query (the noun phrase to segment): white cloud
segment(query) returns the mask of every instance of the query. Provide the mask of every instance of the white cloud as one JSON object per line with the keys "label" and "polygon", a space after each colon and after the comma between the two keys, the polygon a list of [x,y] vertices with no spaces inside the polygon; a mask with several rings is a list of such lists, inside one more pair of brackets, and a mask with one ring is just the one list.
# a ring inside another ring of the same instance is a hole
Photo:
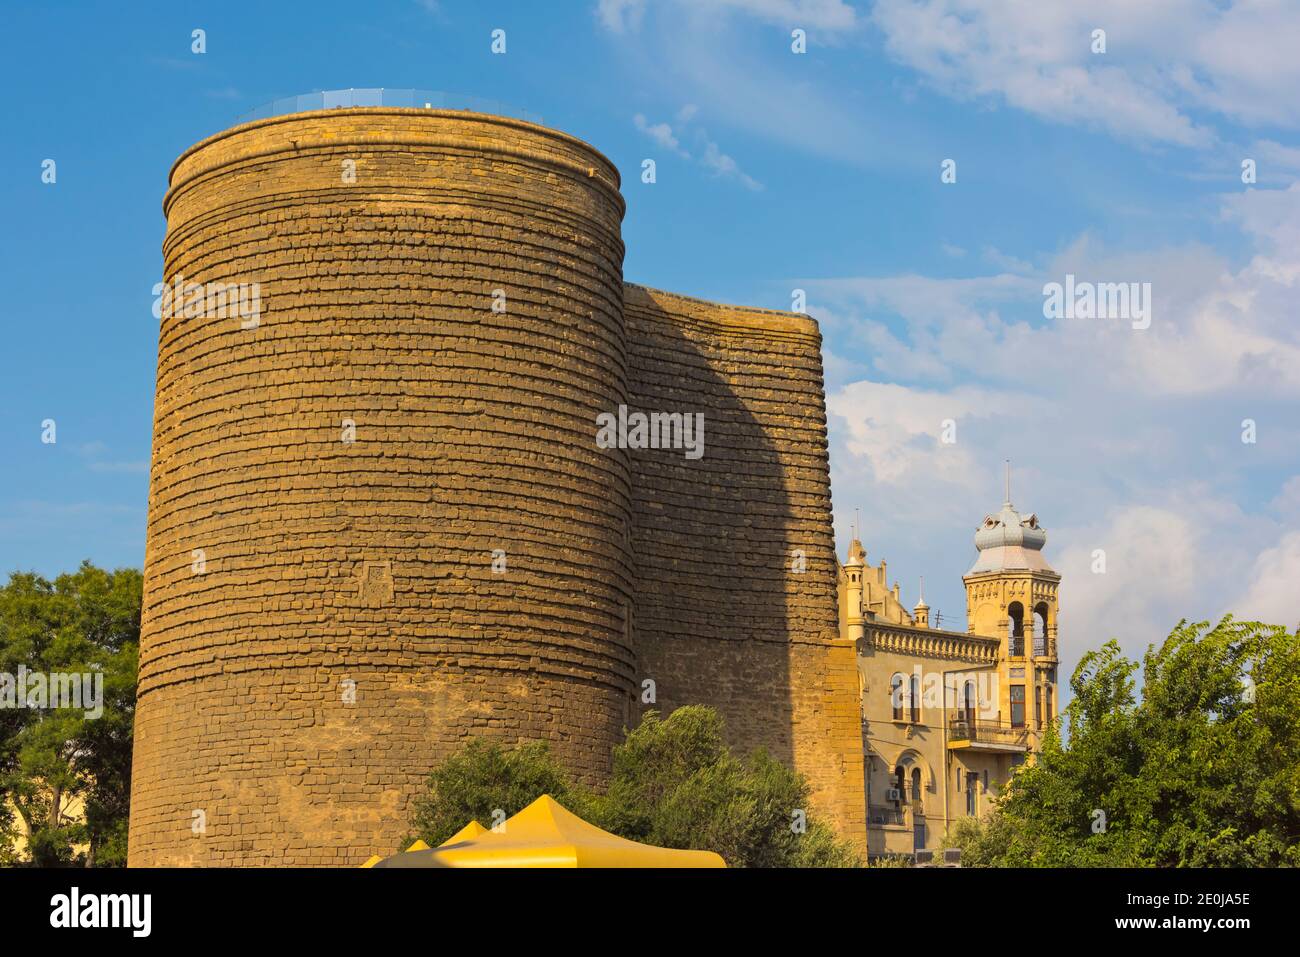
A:
{"label": "white cloud", "polygon": [[[1011,106],[1054,122],[1081,123],[1132,139],[1205,147],[1217,140],[1214,131],[1192,119],[1194,110],[1209,111],[1246,125],[1300,126],[1295,104],[1300,97],[1300,59],[1294,55],[1300,7],[1266,0],[1244,0],[1223,4],[1199,0],[1096,0],[1088,4],[1046,3],[985,3],[980,0],[877,0],[871,20],[884,33],[887,51],[947,94],[958,98],[999,97]],[[1092,31],[1106,30],[1106,53],[1092,53]]]}
{"label": "white cloud", "polygon": [[1149,643],[1160,641],[1182,617],[1199,617],[1198,611],[1215,618],[1227,609],[1217,604],[1225,596],[1218,594],[1207,604],[1204,589],[1210,578],[1206,557],[1215,553],[1212,540],[1216,527],[1207,517],[1216,511],[1213,505],[1195,496],[1179,495],[1177,504],[1150,503],[1128,504],[1113,508],[1081,526],[1057,528],[1053,534],[1055,552],[1050,559],[1061,576],[1061,656],[1075,662],[1083,652],[1115,637],[1129,655],[1140,655]]}
{"label": "white cloud", "polygon": [[706,166],[722,177],[738,179],[746,188],[753,190],[761,190],[763,185],[742,171],[731,157],[721,152],[716,143],[709,141],[706,145],[702,161]]}
{"label": "white cloud", "polygon": [[[807,279],[800,283],[832,308],[836,321],[871,358],[873,367],[896,378],[938,381],[972,376],[985,381],[1025,381],[1027,356],[1042,374],[1054,369],[1068,379],[1148,398],[1238,393],[1257,398],[1300,397],[1300,325],[1293,320],[1300,279],[1300,183],[1283,190],[1251,190],[1223,198],[1221,220],[1238,228],[1253,245],[1254,255],[1238,269],[1210,248],[1194,244],[1139,251],[1106,249],[1086,234],[1049,259],[1046,267],[1032,275],[1005,273],[952,280],[910,275],[877,278]],[[1042,285],[1063,280],[1068,273],[1085,282],[1150,282],[1153,302],[1151,328],[1136,331],[1128,320],[1044,320]],[[1030,263],[986,249],[983,257],[1024,270],[1033,269]],[[881,315],[896,314],[901,319],[890,324]]]}
{"label": "white cloud", "polygon": [[[973,558],[970,536],[981,516],[999,503],[1001,459],[1014,460],[1017,505],[1037,511],[1049,531],[1048,558],[1062,574],[1062,640],[1068,669],[1082,649],[1116,636],[1131,655],[1164,637],[1180,617],[1213,619],[1225,613],[1294,623],[1300,540],[1280,530],[1300,516],[1300,425],[1293,413],[1300,391],[1300,330],[1293,306],[1300,275],[1300,190],[1299,186],[1284,190],[1251,190],[1222,199],[1222,222],[1239,229],[1249,248],[1243,266],[1197,244],[1136,251],[1107,249],[1085,234],[1053,256],[1032,257],[1048,264],[1034,275],[995,274],[955,280],[916,276],[798,280],[827,338],[833,491],[843,531],[855,505],[863,505],[867,549],[889,547],[892,573],[907,581],[922,573],[949,613],[961,608],[960,576]],[[1158,306],[1151,329],[1137,332],[1126,322],[1044,320],[1041,284],[1068,271],[1100,281],[1150,280]],[[937,438],[944,417],[957,420],[957,444],[945,447]],[[1259,442],[1242,443],[1239,423],[1246,416],[1258,420]],[[1096,547],[1107,551],[1108,574],[1093,575],[1090,564]],[[1280,486],[1269,485],[1264,469],[1296,475]]]}
{"label": "white cloud", "polygon": [[1003,415],[1013,411],[1019,399],[1011,394],[964,387],[947,392],[917,390],[890,383],[855,381],[827,398],[828,413],[842,419],[848,432],[844,446],[851,455],[869,469],[874,482],[897,485],[914,480],[918,474],[928,474],[931,480],[976,489],[970,483],[978,481],[969,444],[942,444],[941,437],[946,419],[955,421],[960,429],[969,417]]}
{"label": "white cloud", "polygon": [[[792,28],[814,29],[824,31],[851,31],[860,24],[854,7],[842,0],[711,0],[710,5],[714,11],[728,11],[750,16],[762,22]],[[598,18],[605,27],[615,33],[631,32],[639,29],[646,9],[646,0],[599,0],[596,10]],[[694,0],[675,0],[678,7],[701,6]]]}
{"label": "white cloud", "polygon": [[605,28],[617,34],[638,30],[644,16],[646,0],[599,0],[596,9],[597,17]]}
{"label": "white cloud", "polygon": [[855,29],[859,23],[855,9],[843,0],[714,0],[718,6],[729,8],[751,15],[763,21],[783,26],[809,28],[827,31],[845,31]]}
{"label": "white cloud", "polygon": [[[729,125],[804,152],[857,165],[902,164],[916,133],[883,121],[862,95],[841,89],[823,91],[808,68],[809,57],[788,52],[790,16],[809,32],[810,40],[839,43],[861,36],[863,23],[850,5],[833,0],[822,2],[723,2],[703,4],[689,0],[668,0],[656,5],[609,0],[596,7],[597,19],[621,44],[619,52],[626,69],[668,98],[700,105],[713,117],[723,117]],[[736,28],[746,22],[759,24],[758,31],[779,30],[773,42],[754,42],[751,33]],[[691,121],[696,106],[688,106],[675,123]]]}
{"label": "white cloud", "polygon": [[743,171],[732,157],[722,152],[718,144],[710,139],[706,131],[691,124],[699,110],[694,104],[686,104],[677,113],[678,130],[666,122],[650,123],[643,114],[638,113],[633,117],[636,128],[651,139],[659,146],[685,159],[691,159],[691,153],[682,146],[679,136],[689,136],[700,148],[699,163],[719,177],[736,180],[750,190],[758,191],[763,189],[762,184]]}
{"label": "white cloud", "polygon": [[1292,531],[1283,535],[1276,545],[1260,553],[1251,570],[1249,586],[1232,607],[1237,617],[1244,620],[1260,620],[1293,628],[1300,626],[1300,591],[1295,587],[1300,580],[1300,531]]}
{"label": "white cloud", "polygon": [[[1257,169],[1257,175],[1263,178],[1278,171],[1288,173],[1300,172],[1300,148],[1292,148],[1268,139],[1254,141],[1249,150],[1249,155],[1242,158],[1252,158],[1265,167],[1262,171]],[[1234,170],[1234,176],[1238,171]]]}
{"label": "white cloud", "polygon": [[643,114],[638,113],[634,117],[634,123],[637,129],[646,135],[661,147],[689,159],[689,153],[680,147],[680,142],[668,123],[660,123],[652,124],[648,122]]}

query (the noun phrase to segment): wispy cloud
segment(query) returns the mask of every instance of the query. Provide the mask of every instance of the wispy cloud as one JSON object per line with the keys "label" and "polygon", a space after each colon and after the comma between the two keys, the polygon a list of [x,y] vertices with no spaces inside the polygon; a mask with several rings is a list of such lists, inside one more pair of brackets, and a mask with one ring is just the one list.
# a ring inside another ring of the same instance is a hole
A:
{"label": "wispy cloud", "polygon": [[674,133],[672,127],[667,122],[653,123],[648,122],[643,114],[638,113],[634,117],[634,123],[637,129],[648,137],[661,147],[674,153],[684,158],[690,158],[690,154],[686,150],[682,149],[678,138]]}
{"label": "wispy cloud", "polygon": [[[711,0],[711,6],[715,11],[735,13],[750,16],[762,22],[786,27],[817,30],[827,34],[857,29],[861,22],[854,7],[843,0]],[[639,29],[646,12],[647,0],[599,0],[596,10],[598,18],[606,28],[616,33],[633,32]],[[679,7],[702,6],[693,0],[663,0],[664,6],[675,5]]]}
{"label": "wispy cloud", "polygon": [[[1292,306],[1300,278],[1300,184],[1284,190],[1252,190],[1215,199],[1223,224],[1237,227],[1251,252],[1236,268],[1214,250],[1192,243],[1144,250],[1110,250],[1086,233],[1060,251],[1038,253],[1029,271],[950,279],[911,275],[800,280],[836,349],[827,358],[834,490],[843,529],[854,503],[872,502],[869,535],[891,547],[892,568],[901,574],[960,575],[978,516],[996,506],[1000,460],[1015,461],[1020,503],[1037,511],[1049,529],[1049,559],[1064,576],[1062,641],[1071,665],[1080,650],[1113,636],[1137,652],[1184,616],[1211,617],[1227,612],[1290,624],[1300,621],[1300,594],[1290,585],[1300,573],[1300,426],[1292,412],[1300,391],[1300,334]],[[1146,331],[1102,320],[1046,320],[1042,313],[1042,284],[1068,272],[1102,281],[1151,281],[1157,297],[1153,323]],[[1246,419],[1256,423],[1255,442],[1243,442]],[[955,424],[955,441],[944,442],[945,422]],[[1098,551],[1105,554],[1105,571],[1095,570]],[[981,258],[1004,259],[994,249]]]}
{"label": "wispy cloud", "polygon": [[742,170],[734,159],[722,151],[718,144],[709,137],[707,132],[693,123],[699,109],[694,104],[688,104],[678,111],[676,118],[677,128],[666,122],[651,123],[643,114],[638,113],[633,117],[636,128],[659,146],[685,159],[692,159],[692,153],[682,146],[682,137],[690,138],[699,150],[698,162],[719,177],[736,180],[748,189],[758,191],[763,189],[762,184]]}
{"label": "wispy cloud", "polygon": [[[672,0],[657,5],[610,0],[597,6],[597,19],[615,40],[627,70],[650,81],[667,98],[696,103],[715,121],[803,152],[855,165],[891,164],[910,151],[915,133],[879,119],[866,99],[850,90],[824,88],[808,70],[808,58],[788,51],[789,31],[797,26],[808,31],[810,41],[843,42],[862,33],[865,24],[851,6],[837,2],[768,2],[703,4]],[[746,44],[737,25],[758,24],[757,30],[780,30],[778,46]]]}
{"label": "wispy cloud", "polygon": [[[1300,59],[1294,55],[1294,38],[1300,30],[1300,7],[1249,0],[1211,4],[1200,0],[1154,0],[1142,4],[1123,0],[1100,0],[1087,4],[1041,3],[990,4],[975,0],[877,0],[870,15],[893,58],[916,71],[941,92],[960,100],[992,97],[1048,121],[1091,126],[1127,139],[1201,147],[1213,146],[1219,135],[1194,112],[1212,113],[1248,126],[1271,125],[1300,128]],[[1104,30],[1104,53],[1093,34]]]}

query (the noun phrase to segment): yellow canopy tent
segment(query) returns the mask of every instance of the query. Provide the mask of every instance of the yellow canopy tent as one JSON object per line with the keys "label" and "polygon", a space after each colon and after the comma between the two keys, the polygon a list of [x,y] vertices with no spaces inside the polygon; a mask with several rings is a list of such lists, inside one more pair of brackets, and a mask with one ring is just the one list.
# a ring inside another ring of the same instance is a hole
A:
{"label": "yellow canopy tent", "polygon": [[450,838],[441,844],[439,848],[445,848],[451,845],[466,841],[472,840],[489,831],[481,825],[476,820],[472,820]]}
{"label": "yellow canopy tent", "polygon": [[[418,839],[407,848],[405,853],[415,852],[430,849],[429,845],[421,839]],[[471,827],[478,828],[479,832],[483,830],[476,822],[472,822],[452,837],[452,840],[458,840],[463,834],[472,833]],[[372,855],[367,861],[360,866],[363,868],[371,868],[384,859],[378,855]]]}
{"label": "yellow canopy tent", "polygon": [[724,860],[714,852],[660,848],[628,840],[601,830],[568,811],[548,795],[544,795],[503,823],[498,831],[485,829],[472,822],[437,849],[404,852],[368,865],[379,868],[442,867],[528,867],[681,868],[726,867]]}

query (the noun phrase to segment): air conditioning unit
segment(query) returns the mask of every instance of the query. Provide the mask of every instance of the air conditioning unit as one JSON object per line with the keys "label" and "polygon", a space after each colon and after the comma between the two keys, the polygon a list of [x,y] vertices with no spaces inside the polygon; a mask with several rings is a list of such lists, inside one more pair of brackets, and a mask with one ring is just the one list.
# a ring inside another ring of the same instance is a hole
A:
{"label": "air conditioning unit", "polygon": [[886,800],[894,802],[900,802],[902,799],[902,793],[900,789],[896,788],[888,788],[886,792]]}

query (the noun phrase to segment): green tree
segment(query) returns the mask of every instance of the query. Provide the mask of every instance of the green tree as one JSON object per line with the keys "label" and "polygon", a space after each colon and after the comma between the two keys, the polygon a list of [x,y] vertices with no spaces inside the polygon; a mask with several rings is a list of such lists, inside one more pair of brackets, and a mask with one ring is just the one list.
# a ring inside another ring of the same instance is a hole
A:
{"label": "green tree", "polygon": [[663,847],[714,850],[732,866],[851,866],[859,863],[856,853],[825,824],[808,814],[808,786],[802,778],[760,750],[741,761],[724,744],[722,719],[710,708],[696,706],[680,708],[664,719],[651,711],[614,751],[611,781],[607,792],[599,795],[573,783],[542,744],[529,743],[511,750],[476,741],[438,766],[431,776],[428,794],[416,802],[412,825],[416,834],[435,847],[472,819],[490,826],[494,809],[512,814],[546,793],[586,820],[622,837]]}
{"label": "green tree", "polygon": [[1068,745],[1053,728],[1035,762],[1014,774],[989,816],[956,827],[949,844],[961,847],[968,866],[1274,866],[1300,864],[1300,638],[1285,628],[1225,618],[1216,625],[1181,622],[1159,648],[1152,646],[1143,658],[1141,696],[1134,691],[1138,664],[1124,658],[1113,641],[1083,657],[1071,681],[1074,699],[1066,710],[1069,727]]}
{"label": "green tree", "polygon": [[[20,832],[26,836],[28,862],[37,865],[121,866],[125,865],[131,753],[143,576],[134,568],[107,572],[86,562],[74,573],[61,575],[52,582],[32,573],[14,573],[0,592],[0,682],[7,681],[10,698],[0,712],[0,862],[21,863],[16,847]],[[102,714],[87,713],[91,703],[82,708],[30,707],[16,679],[21,672],[39,675],[103,675]],[[85,853],[73,852],[78,844],[89,847]],[[79,800],[81,813],[68,813]]]}
{"label": "green tree", "polygon": [[417,836],[433,847],[442,844],[473,819],[490,828],[498,812],[510,817],[544,794],[548,794],[563,805],[568,806],[573,788],[566,774],[554,760],[544,742],[530,742],[508,750],[494,742],[473,740],[462,751],[448,758],[431,773],[427,794],[415,800],[411,823],[413,834],[404,840],[403,847],[408,846]]}

